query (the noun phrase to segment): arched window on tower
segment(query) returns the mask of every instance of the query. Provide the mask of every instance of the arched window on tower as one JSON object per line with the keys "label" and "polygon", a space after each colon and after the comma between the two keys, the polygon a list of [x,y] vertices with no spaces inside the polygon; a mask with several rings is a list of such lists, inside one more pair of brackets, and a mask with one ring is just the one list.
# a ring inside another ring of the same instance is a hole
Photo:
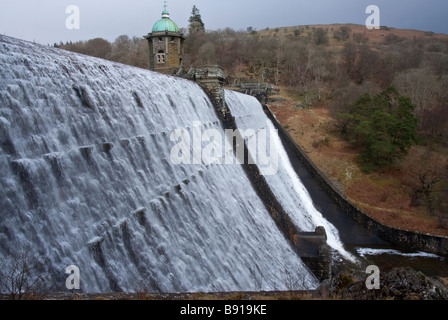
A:
{"label": "arched window on tower", "polygon": [[159,50],[159,51],[156,56],[157,62],[159,64],[164,64],[165,62],[165,54],[163,50]]}

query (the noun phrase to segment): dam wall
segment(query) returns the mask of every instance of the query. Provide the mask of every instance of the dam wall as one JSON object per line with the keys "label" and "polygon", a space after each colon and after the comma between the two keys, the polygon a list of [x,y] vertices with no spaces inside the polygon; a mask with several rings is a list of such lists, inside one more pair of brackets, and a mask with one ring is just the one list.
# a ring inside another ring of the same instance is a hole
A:
{"label": "dam wall", "polygon": [[[210,99],[198,84],[187,80],[0,35],[0,165],[2,169],[0,180],[0,256],[3,270],[10,270],[25,251],[30,261],[42,268],[34,273],[44,276],[50,291],[66,291],[67,267],[73,265],[80,269],[81,292],[135,291],[141,288],[148,292],[199,292],[268,290],[286,290],[284,270],[291,270],[303,280],[297,289],[315,289],[320,283],[300,258],[274,222],[265,205],[241,166],[206,163],[195,158],[195,151],[210,147],[210,142],[194,138],[209,129],[225,137],[223,126]],[[304,231],[315,229],[312,225]]]}

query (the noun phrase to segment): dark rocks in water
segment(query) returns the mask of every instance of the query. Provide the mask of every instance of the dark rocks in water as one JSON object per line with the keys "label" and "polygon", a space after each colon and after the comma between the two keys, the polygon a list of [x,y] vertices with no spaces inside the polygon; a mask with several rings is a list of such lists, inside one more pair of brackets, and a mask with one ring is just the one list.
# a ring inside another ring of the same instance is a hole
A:
{"label": "dark rocks in water", "polygon": [[111,150],[114,146],[114,144],[110,142],[106,142],[102,143],[102,151],[106,152],[107,153],[111,151]]}
{"label": "dark rocks in water", "polygon": [[82,156],[87,160],[91,160],[92,156],[93,148],[93,146],[82,146],[84,147],[80,147],[79,150]]}
{"label": "dark rocks in water", "polygon": [[443,285],[437,278],[429,277],[420,272],[408,267],[399,267],[380,273],[380,289],[368,289],[366,286],[366,280],[369,275],[365,273],[349,272],[342,272],[330,279],[324,281],[316,291],[315,295],[319,297],[324,298],[351,300],[448,300],[448,288]]}
{"label": "dark rocks in water", "polygon": [[81,101],[83,106],[84,106],[92,110],[95,110],[95,105],[94,101],[91,96],[88,89],[86,87],[82,86],[73,85],[73,87],[72,87],[76,93],[76,94]]}
{"label": "dark rocks in water", "polygon": [[139,108],[144,108],[144,105],[140,97],[137,92],[133,91],[132,94],[136,103]]}

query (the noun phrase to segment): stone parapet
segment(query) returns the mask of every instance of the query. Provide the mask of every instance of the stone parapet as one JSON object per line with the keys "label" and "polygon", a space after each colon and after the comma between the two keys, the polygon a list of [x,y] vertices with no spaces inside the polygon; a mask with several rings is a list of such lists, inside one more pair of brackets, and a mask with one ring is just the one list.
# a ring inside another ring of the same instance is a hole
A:
{"label": "stone parapet", "polygon": [[212,101],[219,114],[221,118],[226,117],[229,110],[225,104],[225,98],[224,87],[225,77],[224,72],[222,68],[216,65],[193,67],[185,74],[179,73],[178,75],[196,82],[204,89]]}
{"label": "stone parapet", "polygon": [[242,83],[238,85],[235,86],[237,87],[239,92],[246,94],[251,95],[257,98],[261,104],[265,104],[269,102],[269,98],[271,95],[278,94],[278,89],[277,89],[272,85],[265,83]]}

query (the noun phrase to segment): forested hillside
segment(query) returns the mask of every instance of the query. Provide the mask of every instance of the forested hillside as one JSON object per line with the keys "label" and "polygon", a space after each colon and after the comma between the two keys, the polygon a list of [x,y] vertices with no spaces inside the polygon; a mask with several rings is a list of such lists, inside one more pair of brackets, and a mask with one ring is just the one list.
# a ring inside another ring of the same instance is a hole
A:
{"label": "forested hillside", "polygon": [[[250,27],[245,31],[236,31],[230,28],[222,30],[190,33],[185,30],[186,35],[184,67],[188,69],[189,65],[219,64],[225,71],[229,85],[242,82],[266,82],[283,87],[296,99],[302,101],[305,107],[311,107],[321,102],[329,102],[332,109],[336,113],[343,111],[345,105],[367,92],[376,94],[393,84],[401,94],[409,97],[416,106],[415,112],[420,118],[420,129],[430,136],[447,138],[448,133],[444,128],[444,121],[448,120],[448,114],[443,107],[447,100],[448,76],[448,35],[440,35],[429,32],[396,29],[384,27],[380,30],[367,30],[364,26],[354,25],[325,25],[321,26],[304,26],[261,30],[257,31]],[[148,48],[146,39],[121,35],[112,43],[100,38],[80,42],[55,45],[64,49],[144,68],[148,68]]]}

